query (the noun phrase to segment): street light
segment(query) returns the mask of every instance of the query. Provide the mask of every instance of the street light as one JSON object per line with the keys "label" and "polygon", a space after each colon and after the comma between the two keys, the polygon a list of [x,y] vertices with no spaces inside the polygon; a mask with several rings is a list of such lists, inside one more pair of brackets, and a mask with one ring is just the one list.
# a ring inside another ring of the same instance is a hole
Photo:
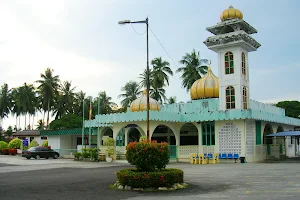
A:
{"label": "street light", "polygon": [[150,81],[149,75],[150,77],[149,68],[149,50],[148,33],[148,18],[147,16],[146,20],[142,21],[135,21],[127,20],[119,21],[118,24],[122,25],[129,24],[142,23],[146,24],[147,46],[147,138],[148,142],[150,140],[149,137],[150,136],[149,131],[150,122],[149,121],[149,112],[150,108],[149,99]]}

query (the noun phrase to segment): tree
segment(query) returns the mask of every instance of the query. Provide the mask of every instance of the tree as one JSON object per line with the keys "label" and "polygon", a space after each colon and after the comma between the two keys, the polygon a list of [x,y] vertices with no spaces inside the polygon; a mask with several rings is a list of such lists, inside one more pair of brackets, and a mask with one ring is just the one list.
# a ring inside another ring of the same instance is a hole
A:
{"label": "tree", "polygon": [[178,73],[182,73],[181,77],[182,79],[182,85],[184,89],[185,87],[187,91],[189,90],[194,82],[199,79],[205,74],[207,73],[207,69],[208,61],[207,59],[200,59],[200,52],[196,52],[194,48],[193,51],[190,53],[185,53],[187,54],[181,58],[183,59],[178,62],[186,66],[178,68],[176,72]]}
{"label": "tree", "polygon": [[150,96],[154,99],[161,103],[162,103],[166,100],[165,89],[163,87],[159,87],[159,82],[158,84],[155,80],[152,85],[153,85],[151,89],[150,90]]}
{"label": "tree", "polygon": [[124,87],[122,87],[121,91],[124,92],[117,97],[119,98],[123,98],[123,100],[121,102],[123,108],[127,108],[131,103],[131,102],[135,100],[141,92],[140,89],[141,89],[138,83],[134,81],[130,81],[126,83]]}
{"label": "tree", "polygon": [[162,88],[165,84],[166,82],[166,85],[169,85],[169,75],[173,76],[173,72],[169,66],[170,65],[169,62],[165,61],[163,61],[161,57],[157,57],[159,58],[154,58],[151,62],[151,63],[153,67],[153,78],[154,78],[158,88]]}
{"label": "tree", "polygon": [[117,107],[117,104],[113,102],[112,103],[112,98],[108,96],[107,95],[105,91],[99,93],[99,97],[97,98],[95,98],[95,103],[97,106],[98,99],[100,96],[100,114],[107,114],[112,113],[113,110],[112,109],[113,107]]}
{"label": "tree", "polygon": [[16,105],[16,106],[21,114],[25,115],[25,131],[27,128],[27,124],[26,122],[27,114],[29,114],[29,126],[30,124],[30,115],[35,114],[35,111],[37,103],[35,89],[33,85],[24,83],[24,85],[20,87],[18,87],[15,94],[14,95],[14,101]]}
{"label": "tree", "polygon": [[5,117],[7,117],[11,110],[11,94],[10,96],[11,91],[6,83],[3,83],[5,84],[1,86],[0,97],[0,126],[2,129],[2,122]]}
{"label": "tree", "polygon": [[44,123],[42,119],[40,119],[39,121],[38,119],[36,130],[44,130],[45,128],[45,127]]}
{"label": "tree", "polygon": [[279,102],[275,105],[278,107],[285,109],[286,113],[286,116],[297,118],[300,118],[300,102],[298,101],[282,101],[280,102]]}
{"label": "tree", "polygon": [[63,118],[57,119],[55,120],[50,123],[49,126],[51,130],[63,129],[67,129],[80,128],[82,127],[82,117],[75,114],[67,114],[62,117]]}
{"label": "tree", "polygon": [[168,103],[171,104],[177,103],[176,102],[176,97],[174,95],[172,98],[171,96],[168,100]]}
{"label": "tree", "polygon": [[[83,104],[85,101],[86,97],[86,93],[85,93],[82,91],[79,92],[75,94],[74,105],[74,113],[75,113],[80,116],[84,115],[83,114]],[[85,104],[84,107],[85,107],[85,111],[89,112],[88,111],[88,106],[86,106],[90,104]]]}
{"label": "tree", "polygon": [[[140,87],[143,88],[147,88],[147,80],[148,74],[147,76],[148,72],[147,74],[147,69],[145,69],[142,74],[140,74],[139,78],[141,79],[140,83]],[[153,76],[152,69],[149,69],[149,76],[150,88],[152,87],[153,81]]]}
{"label": "tree", "polygon": [[63,84],[61,84],[59,92],[55,99],[55,103],[56,101],[54,108],[53,117],[54,115],[56,116],[55,119],[59,119],[60,118],[64,115],[67,114],[74,113],[74,105],[75,95],[74,91],[76,87],[73,87],[72,89],[71,82],[72,81],[64,81]]}
{"label": "tree", "polygon": [[49,121],[49,114],[54,103],[54,99],[58,92],[60,80],[59,81],[59,76],[56,75],[55,77],[53,74],[53,70],[49,68],[48,67],[45,71],[45,73],[40,75],[40,77],[43,79],[35,81],[40,84],[38,87],[39,93],[42,97],[43,102],[42,103],[42,107],[45,114],[47,111],[47,127],[48,129]]}

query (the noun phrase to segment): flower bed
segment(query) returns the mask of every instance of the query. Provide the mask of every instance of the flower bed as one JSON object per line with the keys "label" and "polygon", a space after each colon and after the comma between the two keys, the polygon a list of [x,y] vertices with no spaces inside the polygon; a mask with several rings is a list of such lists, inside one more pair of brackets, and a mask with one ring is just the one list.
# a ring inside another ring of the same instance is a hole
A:
{"label": "flower bed", "polygon": [[137,169],[124,169],[116,173],[118,181],[110,187],[125,190],[145,191],[166,190],[172,190],[181,189],[187,187],[187,184],[183,182],[184,174],[183,170],[177,169],[166,169],[166,166],[169,162],[169,149],[167,143],[158,143],[155,141],[144,141],[138,142],[133,142],[127,145],[126,150],[126,158],[130,164],[135,166]]}
{"label": "flower bed", "polygon": [[17,153],[17,149],[13,148],[14,149],[9,149],[8,152],[8,154],[12,155],[16,155]]}
{"label": "flower bed", "polygon": [[117,177],[120,184],[120,185],[125,186],[129,186],[133,188],[152,188],[167,187],[171,187],[176,183],[183,183],[183,179],[184,173],[182,170],[178,169],[164,169],[159,171],[153,172],[140,172],[135,169],[124,169],[118,172],[117,173]]}

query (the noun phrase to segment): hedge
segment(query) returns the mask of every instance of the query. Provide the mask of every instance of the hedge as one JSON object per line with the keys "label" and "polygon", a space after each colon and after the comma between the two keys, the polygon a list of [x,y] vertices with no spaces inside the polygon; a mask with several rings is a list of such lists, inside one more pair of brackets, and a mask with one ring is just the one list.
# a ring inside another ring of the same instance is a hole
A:
{"label": "hedge", "polygon": [[42,145],[44,147],[48,147],[48,140],[45,140]]}
{"label": "hedge", "polygon": [[183,170],[170,168],[169,169],[165,169],[155,172],[140,172],[135,169],[124,169],[118,172],[117,171],[117,176],[119,183],[123,186],[130,186],[133,188],[149,188],[168,187],[172,187],[173,184],[178,183],[183,183],[183,178],[184,174]]}

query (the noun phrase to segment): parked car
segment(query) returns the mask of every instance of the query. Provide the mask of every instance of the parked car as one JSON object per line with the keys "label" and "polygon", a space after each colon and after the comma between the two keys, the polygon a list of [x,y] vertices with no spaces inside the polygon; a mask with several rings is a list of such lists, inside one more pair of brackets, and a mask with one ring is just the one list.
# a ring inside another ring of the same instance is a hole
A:
{"label": "parked car", "polygon": [[51,157],[55,159],[57,159],[59,157],[59,153],[53,150],[46,147],[42,147],[38,146],[39,147],[32,147],[27,150],[22,151],[22,157],[24,157],[28,159],[33,158],[37,159],[41,158],[45,158],[47,159]]}

